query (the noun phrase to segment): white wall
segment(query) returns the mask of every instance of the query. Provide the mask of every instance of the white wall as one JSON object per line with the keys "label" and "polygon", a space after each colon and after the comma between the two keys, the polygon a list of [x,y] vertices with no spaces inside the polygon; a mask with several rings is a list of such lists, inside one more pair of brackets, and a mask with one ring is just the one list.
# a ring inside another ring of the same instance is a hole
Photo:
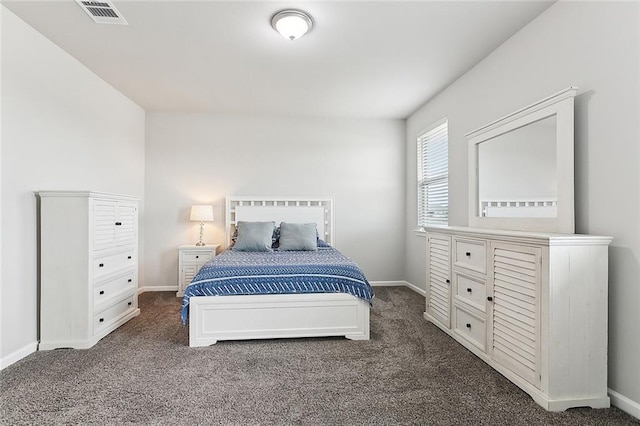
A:
{"label": "white wall", "polygon": [[144,111],[1,5],[2,61],[1,100],[2,106],[1,185],[2,255],[0,360],[3,367],[34,350],[37,339],[38,279],[36,198],[33,191],[44,190],[79,189],[130,194],[142,196],[144,191]]}
{"label": "white wall", "polygon": [[146,175],[145,182],[146,206],[150,213],[146,218],[146,251],[145,256],[146,286],[175,288],[177,284],[177,245],[197,242],[199,225],[188,221],[189,207],[196,203],[214,204],[215,223],[205,225],[205,242],[223,242],[225,237],[224,218],[225,195],[315,195],[335,197],[336,247],[359,263],[369,280],[401,280],[404,275],[404,160],[405,120],[363,120],[223,115],[147,113]]}
{"label": "white wall", "polygon": [[640,410],[640,370],[637,365],[640,358],[640,292],[640,207],[640,126],[640,54],[640,2],[558,2],[515,35],[488,57],[412,115],[407,123],[407,281],[425,288],[425,240],[412,232],[416,222],[415,191],[415,140],[420,130],[443,117],[448,116],[450,141],[450,225],[467,225],[467,146],[464,135],[485,124],[571,85],[580,87],[575,103],[576,232],[614,236],[610,250],[609,297],[609,388],[623,397],[615,403]]}

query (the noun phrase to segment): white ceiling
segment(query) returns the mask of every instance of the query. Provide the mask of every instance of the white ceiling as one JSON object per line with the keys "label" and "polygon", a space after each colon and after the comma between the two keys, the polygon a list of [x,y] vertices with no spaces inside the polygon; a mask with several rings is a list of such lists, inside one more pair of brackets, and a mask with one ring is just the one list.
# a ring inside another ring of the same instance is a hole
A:
{"label": "white ceiling", "polygon": [[[74,0],[40,1],[14,1],[2,0],[2,4],[147,111],[164,111],[384,118],[405,118],[486,56],[553,3],[549,1],[323,1],[308,2],[248,1],[150,1],[114,0],[114,4],[128,22],[128,26],[95,24]],[[316,22],[313,30],[301,39],[292,42],[284,39],[270,27],[270,18],[275,12],[286,7],[297,7],[310,13]]]}

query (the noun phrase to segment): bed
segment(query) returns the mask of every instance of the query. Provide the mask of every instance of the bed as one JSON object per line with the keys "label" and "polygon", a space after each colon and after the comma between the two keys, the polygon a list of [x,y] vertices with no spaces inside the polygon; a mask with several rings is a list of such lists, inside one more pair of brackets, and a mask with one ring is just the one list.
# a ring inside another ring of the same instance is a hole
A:
{"label": "bed", "polygon": [[[304,223],[315,225],[317,249],[294,250],[254,251],[226,250],[204,266],[185,290],[183,301],[182,320],[189,325],[189,345],[193,347],[206,346],[225,340],[342,336],[352,340],[369,340],[369,312],[373,293],[371,287],[357,264],[334,248],[333,199],[325,197],[226,197],[226,230],[228,244],[235,244],[236,231],[243,226],[253,225],[273,221],[276,227],[281,224],[291,227]],[[279,242],[278,234],[274,232],[272,245],[276,248]],[[282,234],[284,244],[288,234]]]}

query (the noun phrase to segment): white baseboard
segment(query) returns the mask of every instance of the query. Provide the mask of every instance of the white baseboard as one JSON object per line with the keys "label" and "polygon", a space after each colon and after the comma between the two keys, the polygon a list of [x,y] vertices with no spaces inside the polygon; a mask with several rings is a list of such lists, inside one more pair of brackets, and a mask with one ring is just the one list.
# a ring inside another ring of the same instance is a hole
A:
{"label": "white baseboard", "polygon": [[379,286],[405,286],[407,282],[403,281],[370,281],[370,285],[374,287]]}
{"label": "white baseboard", "polygon": [[640,403],[636,402],[625,396],[611,389],[608,389],[608,394],[611,401],[611,405],[615,406],[625,412],[638,419],[640,419]]}
{"label": "white baseboard", "polygon": [[0,359],[0,370],[1,370],[9,366],[31,354],[37,351],[38,341],[31,343],[20,349]]}
{"label": "white baseboard", "polygon": [[141,294],[145,292],[151,292],[170,291],[174,291],[174,292],[178,290],[178,286],[143,286],[145,287],[140,287],[138,290],[138,294]]}
{"label": "white baseboard", "polygon": [[408,282],[405,282],[405,286],[417,293],[418,293],[424,297],[426,297],[426,290],[420,288]]}
{"label": "white baseboard", "polygon": [[408,288],[421,295],[426,297],[426,291],[406,281],[373,281],[369,283],[374,287],[379,286],[403,286]]}

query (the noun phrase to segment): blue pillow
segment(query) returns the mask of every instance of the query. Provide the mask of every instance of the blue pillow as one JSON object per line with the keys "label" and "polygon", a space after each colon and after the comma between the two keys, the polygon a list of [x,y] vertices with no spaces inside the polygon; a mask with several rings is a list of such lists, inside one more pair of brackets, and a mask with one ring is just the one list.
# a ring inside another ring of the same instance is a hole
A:
{"label": "blue pillow", "polygon": [[282,222],[280,226],[279,250],[284,251],[317,251],[318,247],[317,242],[317,225],[314,223],[290,223]]}
{"label": "blue pillow", "polygon": [[236,251],[253,252],[265,252],[272,251],[272,238],[275,227],[275,222],[249,222],[239,221],[236,226],[238,233],[236,240],[233,246],[232,250]]}
{"label": "blue pillow", "polygon": [[[274,231],[273,237],[272,248],[276,251],[279,247],[280,227],[278,226]],[[316,227],[317,247],[319,248],[323,247],[324,248],[332,246],[320,238],[319,234]],[[232,238],[232,242],[231,247],[233,244],[237,236],[237,228]]]}
{"label": "blue pillow", "polygon": [[[278,243],[280,228],[279,230],[279,227],[274,229],[272,237],[272,248],[274,249],[278,247]],[[231,239],[231,243],[228,248],[233,248],[237,239],[238,235],[238,227],[236,226],[232,235]]]}

